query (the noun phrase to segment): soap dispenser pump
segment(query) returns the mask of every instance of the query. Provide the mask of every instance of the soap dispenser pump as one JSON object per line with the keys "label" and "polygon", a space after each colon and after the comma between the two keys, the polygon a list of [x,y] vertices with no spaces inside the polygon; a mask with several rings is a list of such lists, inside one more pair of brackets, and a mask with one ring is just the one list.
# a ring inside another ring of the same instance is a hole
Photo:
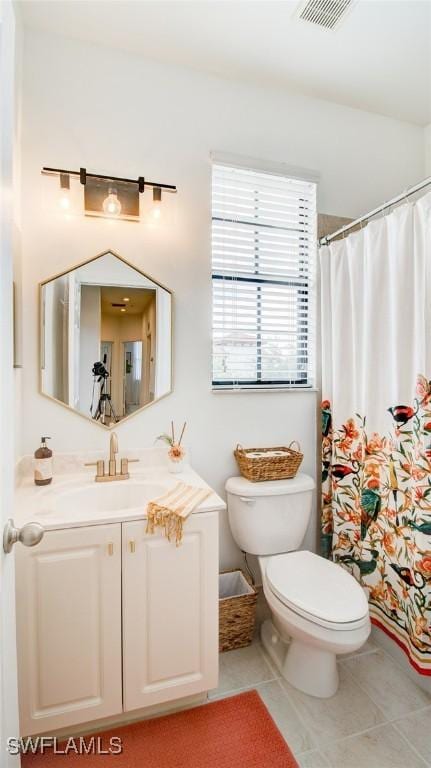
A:
{"label": "soap dispenser pump", "polygon": [[46,441],[52,438],[41,436],[41,445],[34,453],[35,462],[34,471],[34,481],[36,485],[41,486],[50,484],[53,476],[53,464],[52,457],[53,453],[51,449],[48,448]]}

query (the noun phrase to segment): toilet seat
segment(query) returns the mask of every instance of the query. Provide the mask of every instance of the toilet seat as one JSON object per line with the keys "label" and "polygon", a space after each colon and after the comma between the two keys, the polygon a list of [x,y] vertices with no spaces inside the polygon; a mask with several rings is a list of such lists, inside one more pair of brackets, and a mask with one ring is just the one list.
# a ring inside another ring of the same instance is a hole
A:
{"label": "toilet seat", "polygon": [[273,594],[290,610],[316,624],[334,629],[346,630],[356,628],[368,622],[368,603],[363,590],[353,576],[340,566],[309,551],[294,551],[286,554],[271,556],[267,559],[265,572],[268,586]]}

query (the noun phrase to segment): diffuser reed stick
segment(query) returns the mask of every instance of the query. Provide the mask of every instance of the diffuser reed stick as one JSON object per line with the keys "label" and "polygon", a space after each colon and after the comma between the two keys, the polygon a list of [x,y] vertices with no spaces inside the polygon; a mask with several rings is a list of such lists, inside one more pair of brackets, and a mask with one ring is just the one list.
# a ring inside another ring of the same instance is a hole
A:
{"label": "diffuser reed stick", "polygon": [[185,421],[181,432],[180,439],[179,438],[178,446],[182,445],[181,444],[184,433],[186,426],[187,422]]}

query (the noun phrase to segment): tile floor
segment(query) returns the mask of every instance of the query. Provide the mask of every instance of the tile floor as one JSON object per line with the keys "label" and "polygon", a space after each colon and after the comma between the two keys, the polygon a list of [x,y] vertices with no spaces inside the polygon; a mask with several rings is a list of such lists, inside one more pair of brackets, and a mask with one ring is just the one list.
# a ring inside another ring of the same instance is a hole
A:
{"label": "tile floor", "polygon": [[220,658],[220,685],[210,695],[211,699],[232,695],[246,689],[256,688],[296,758],[301,768],[418,768],[431,767],[431,697],[417,687],[397,664],[379,647],[369,642],[357,653],[345,657],[339,662],[340,686],[336,695],[330,699],[322,700],[300,693],[281,678],[256,637],[255,642],[249,647],[222,654]]}

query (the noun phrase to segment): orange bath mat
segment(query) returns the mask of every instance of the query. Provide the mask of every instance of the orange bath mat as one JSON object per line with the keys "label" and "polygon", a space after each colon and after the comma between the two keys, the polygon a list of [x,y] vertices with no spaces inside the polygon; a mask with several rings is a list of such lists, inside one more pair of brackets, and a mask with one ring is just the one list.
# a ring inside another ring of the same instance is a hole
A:
{"label": "orange bath mat", "polygon": [[[102,749],[109,749],[110,740],[113,736],[122,740],[122,753],[114,755],[78,754],[71,750],[66,754],[55,754],[51,751],[44,754],[28,754],[22,757],[22,768],[182,768],[297,768],[297,763],[256,691],[252,691],[190,709],[94,735]],[[88,735],[84,740],[87,750],[93,748]],[[75,738],[75,746],[79,747],[79,740]],[[64,742],[56,750],[65,748]]]}

